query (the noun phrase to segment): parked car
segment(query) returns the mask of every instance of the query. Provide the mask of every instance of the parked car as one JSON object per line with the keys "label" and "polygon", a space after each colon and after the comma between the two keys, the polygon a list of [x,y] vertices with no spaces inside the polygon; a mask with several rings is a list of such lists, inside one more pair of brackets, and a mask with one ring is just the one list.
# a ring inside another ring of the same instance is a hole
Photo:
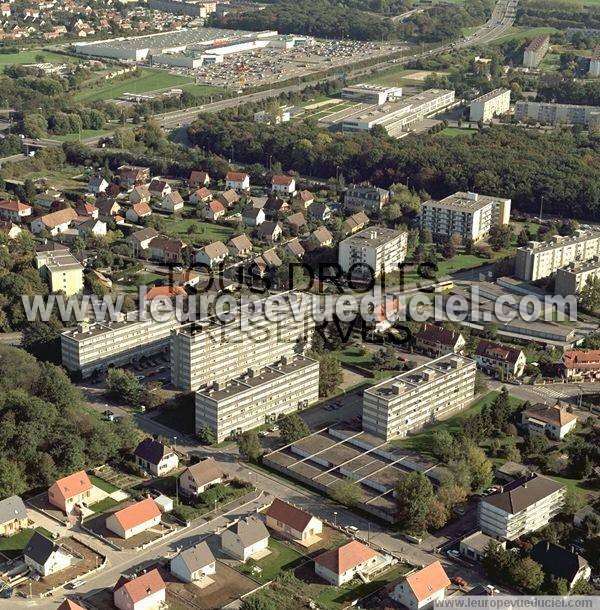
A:
{"label": "parked car", "polygon": [[456,558],[460,557],[460,554],[458,550],[454,549],[449,549],[446,553],[449,557]]}
{"label": "parked car", "polygon": [[467,587],[468,585],[467,581],[463,578],[459,576],[454,576],[451,580],[452,583],[460,587]]}

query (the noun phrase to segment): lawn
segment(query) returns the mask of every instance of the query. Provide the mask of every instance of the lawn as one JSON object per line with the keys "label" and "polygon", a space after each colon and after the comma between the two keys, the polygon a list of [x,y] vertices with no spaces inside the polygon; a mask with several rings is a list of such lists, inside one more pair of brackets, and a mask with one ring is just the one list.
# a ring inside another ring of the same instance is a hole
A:
{"label": "lawn", "polygon": [[94,475],[89,475],[89,478],[93,485],[104,491],[109,494],[119,491],[120,488],[105,480]]}
{"label": "lawn", "polygon": [[89,507],[94,513],[103,513],[108,511],[121,503],[110,497],[107,497],[102,500],[94,504]]}
{"label": "lawn", "polygon": [[20,65],[38,63],[36,57],[39,55],[44,57],[43,63],[50,63],[57,64],[78,62],[81,60],[72,56],[68,56],[41,50],[27,50],[9,54],[0,54],[0,66],[19,64]]}
{"label": "lawn", "polygon": [[[391,441],[393,445],[401,448],[415,451],[433,457],[431,453],[432,439],[433,431],[444,430],[453,435],[458,434],[462,427],[464,421],[468,418],[479,413],[485,405],[490,404],[500,392],[492,391],[482,397],[465,410],[445,420],[439,422],[427,427],[423,430],[407,437]],[[522,401],[510,396],[510,403],[514,410],[521,406]]]}
{"label": "lawn", "polygon": [[79,92],[74,98],[78,101],[87,102],[114,99],[125,93],[130,93],[139,94],[166,89],[173,87],[178,87],[191,82],[190,78],[175,75],[162,70],[143,68],[141,76],[132,78],[125,80],[118,80],[102,82],[101,86],[95,87],[91,86]]}
{"label": "lawn", "polygon": [[223,88],[209,85],[205,85],[193,83],[188,83],[181,86],[180,88],[192,94],[199,96],[206,96],[222,94],[225,90]]}
{"label": "lawn", "polygon": [[340,361],[342,365],[347,364],[365,368],[365,374],[372,373],[374,381],[381,381],[390,377],[401,373],[401,369],[390,369],[378,370],[374,368],[372,363],[375,352],[368,350],[363,353],[359,347],[353,346],[347,346],[342,349],[334,352],[336,358]]}
{"label": "lawn", "polygon": [[504,43],[513,40],[520,41],[542,35],[547,34],[553,34],[559,31],[557,29],[550,27],[511,27],[508,33],[492,41],[490,44],[495,45]]}
{"label": "lawn", "polygon": [[401,66],[396,67],[379,73],[371,75],[367,80],[367,82],[386,86],[399,86],[405,84],[418,85],[422,86],[422,82],[411,80],[410,76],[419,70],[409,70]]}
{"label": "lawn", "polygon": [[469,136],[479,131],[476,129],[466,128],[448,127],[442,131],[437,135],[448,137]]}
{"label": "lawn", "polygon": [[16,554],[22,551],[28,543],[35,531],[39,532],[49,538],[53,538],[51,532],[41,527],[33,529],[25,529],[14,535],[9,537],[0,537],[0,552],[7,554]]}
{"label": "lawn", "polygon": [[[270,554],[264,558],[257,561],[250,560],[245,564],[239,565],[239,570],[243,573],[261,583],[265,583],[274,579],[281,571],[293,570],[306,560],[302,555],[287,545],[271,537],[268,543]],[[260,573],[252,571],[255,566],[260,568]]]}
{"label": "lawn", "polygon": [[[164,224],[164,231],[172,237],[181,239],[185,241],[190,241],[198,245],[218,241],[226,242],[234,232],[233,228],[223,225],[205,222],[195,219],[177,219],[172,217],[167,219]],[[191,227],[194,228],[193,232],[189,232]]]}

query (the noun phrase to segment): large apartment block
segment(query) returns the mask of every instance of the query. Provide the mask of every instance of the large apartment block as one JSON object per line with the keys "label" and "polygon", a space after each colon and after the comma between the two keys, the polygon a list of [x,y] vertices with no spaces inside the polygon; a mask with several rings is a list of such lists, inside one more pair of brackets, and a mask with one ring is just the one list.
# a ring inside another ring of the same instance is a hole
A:
{"label": "large apartment block", "polygon": [[517,121],[524,122],[528,120],[543,124],[552,125],[579,125],[593,128],[597,127],[600,121],[600,106],[593,106],[545,102],[525,101],[518,101],[515,105],[515,118]]}
{"label": "large apartment block", "polygon": [[369,275],[367,268],[376,276],[397,270],[398,264],[404,261],[407,253],[407,232],[380,227],[372,227],[361,231],[340,242],[339,246],[338,261],[343,271],[347,272],[353,268],[359,273]]}
{"label": "large apartment block", "polygon": [[[250,369],[272,363],[284,357],[303,353],[304,349],[310,346],[315,325],[312,309],[313,297],[307,294],[289,293],[280,297],[286,300],[278,310],[281,319],[275,321],[272,316],[267,316],[262,309],[265,303],[257,304],[258,311],[238,315],[236,319],[222,324],[212,319],[183,326],[173,331],[171,338],[171,381],[177,388],[187,391],[192,391],[216,382],[228,381],[245,373]],[[294,313],[293,305],[298,305],[298,310]]]}
{"label": "large apartment block", "polygon": [[430,231],[436,237],[449,237],[456,233],[464,239],[469,239],[476,242],[486,237],[493,226],[501,226],[510,223],[511,200],[502,198],[482,195],[471,192],[458,192],[438,201],[430,200],[423,203],[420,220],[421,229]]}
{"label": "large apartment block", "polygon": [[480,121],[488,122],[496,116],[504,114],[508,112],[510,108],[510,90],[500,88],[489,92],[473,100],[470,105],[470,121]]}
{"label": "large apartment block", "polygon": [[515,273],[516,277],[528,281],[534,281],[551,275],[561,268],[573,263],[579,263],[590,261],[596,257],[600,256],[600,232],[577,230],[573,236],[554,236],[550,242],[531,242],[526,246],[518,248],[516,254]]}
{"label": "large apartment block", "polygon": [[74,329],[68,330],[61,335],[62,364],[71,372],[86,378],[111,366],[123,366],[138,360],[143,356],[150,356],[168,350],[171,331],[180,324],[174,313],[167,321],[156,321],[149,315],[137,312],[131,312],[117,321],[81,323]]}
{"label": "large apartment block", "polygon": [[549,35],[544,35],[534,38],[526,48],[525,47],[523,62],[523,66],[529,68],[538,68],[549,48]]}
{"label": "large apartment block", "polygon": [[565,296],[578,294],[583,289],[587,282],[600,276],[600,258],[596,257],[591,260],[580,263],[571,263],[565,267],[557,270],[555,280],[555,294]]}
{"label": "large apartment block", "polygon": [[479,525],[482,532],[501,540],[513,540],[521,536],[535,531],[547,525],[550,520],[560,512],[564,503],[565,491],[565,486],[548,477],[536,474],[516,480],[504,487],[503,491],[483,498],[479,505]]}
{"label": "large apartment block", "polygon": [[448,354],[415,369],[401,374],[364,391],[363,396],[363,430],[388,440],[398,437],[404,437],[409,433],[420,429],[426,425],[448,416],[465,408],[474,396],[476,365],[473,360],[453,354]]}
{"label": "large apartment block", "polygon": [[231,436],[267,423],[275,422],[280,415],[304,409],[317,402],[319,389],[319,362],[302,356],[283,356],[275,365],[263,367],[251,367],[242,376],[227,382],[214,382],[211,386],[196,393],[196,403],[195,418],[197,431],[206,426],[212,430],[218,442],[222,441]]}

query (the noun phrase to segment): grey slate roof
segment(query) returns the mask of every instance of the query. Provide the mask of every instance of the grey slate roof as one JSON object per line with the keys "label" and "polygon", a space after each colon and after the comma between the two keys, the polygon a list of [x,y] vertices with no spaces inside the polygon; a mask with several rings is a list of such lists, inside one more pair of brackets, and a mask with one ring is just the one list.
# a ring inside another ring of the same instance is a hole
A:
{"label": "grey slate roof", "polygon": [[564,487],[565,486],[548,477],[541,475],[534,475],[530,478],[519,479],[505,486],[503,493],[494,494],[482,499],[482,503],[487,503],[511,514],[516,514],[526,509],[530,506]]}
{"label": "grey slate roof", "polygon": [[25,548],[24,551],[24,555],[40,565],[44,565],[46,563],[53,553],[59,550],[59,546],[53,541],[36,531]]}
{"label": "grey slate roof", "polygon": [[134,455],[154,465],[158,465],[165,456],[171,454],[172,450],[165,445],[151,438],[147,438],[140,442],[134,451]]}
{"label": "grey slate roof", "polygon": [[15,495],[0,501],[0,524],[10,523],[14,520],[22,520],[27,519],[27,513],[25,505],[23,501],[20,497]]}
{"label": "grey slate roof", "polygon": [[560,546],[546,541],[539,541],[532,549],[531,554],[531,558],[542,566],[543,570],[548,573],[557,578],[565,578],[569,583],[576,577],[579,570],[586,567],[588,563],[583,557]]}
{"label": "grey slate roof", "polygon": [[269,533],[264,523],[256,517],[249,517],[245,519],[241,519],[231,528],[234,533],[236,533],[242,545],[246,548],[251,546],[262,540],[269,537]]}
{"label": "grey slate roof", "polygon": [[191,573],[193,573],[215,562],[215,558],[208,545],[207,542],[204,541],[181,552],[180,556]]}

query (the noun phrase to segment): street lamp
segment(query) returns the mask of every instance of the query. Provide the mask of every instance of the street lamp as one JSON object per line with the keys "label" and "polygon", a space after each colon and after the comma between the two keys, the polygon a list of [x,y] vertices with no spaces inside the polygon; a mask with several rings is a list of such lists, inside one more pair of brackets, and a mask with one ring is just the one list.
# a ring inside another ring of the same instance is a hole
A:
{"label": "street lamp", "polygon": [[334,518],[334,524],[337,528],[337,513],[338,515],[337,511],[335,511],[333,512]]}

